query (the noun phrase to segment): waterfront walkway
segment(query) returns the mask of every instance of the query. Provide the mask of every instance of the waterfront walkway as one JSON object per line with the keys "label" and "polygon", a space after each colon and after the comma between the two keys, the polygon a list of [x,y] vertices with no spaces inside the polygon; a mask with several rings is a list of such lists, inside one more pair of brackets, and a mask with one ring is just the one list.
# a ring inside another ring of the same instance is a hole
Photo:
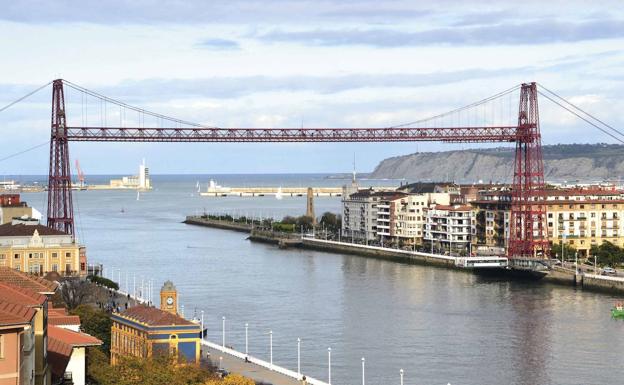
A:
{"label": "waterfront walkway", "polygon": [[[203,358],[208,352],[211,361],[214,366],[223,368],[232,373],[236,373],[252,379],[257,382],[275,385],[300,385],[304,383],[300,380],[297,380],[301,377],[295,372],[278,366],[251,356],[249,356],[249,362],[244,361],[245,354],[227,348],[223,349],[218,345],[205,340],[202,343],[202,348]],[[306,384],[319,385],[328,385],[327,383],[314,379],[306,378]]]}

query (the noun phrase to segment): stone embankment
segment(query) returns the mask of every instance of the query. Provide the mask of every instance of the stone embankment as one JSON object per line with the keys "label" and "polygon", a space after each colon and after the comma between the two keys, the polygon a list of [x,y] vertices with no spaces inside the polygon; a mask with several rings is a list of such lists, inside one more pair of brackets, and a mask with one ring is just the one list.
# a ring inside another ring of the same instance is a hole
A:
{"label": "stone embankment", "polygon": [[[193,216],[188,216],[184,222],[188,224],[245,232],[250,234],[248,239],[252,241],[277,245],[282,248],[289,247],[296,247],[333,253],[352,254],[371,258],[375,258],[404,263],[422,264],[467,271],[475,271],[471,269],[462,268],[460,262],[463,258],[426,253],[340,242],[304,237],[298,234],[278,232],[260,228],[254,228],[252,224],[225,221]],[[587,274],[575,274],[574,270],[555,266],[544,275],[541,281],[559,285],[580,287],[586,290],[599,291],[618,294],[624,294],[624,278]],[[500,271],[502,276],[509,269],[491,269]]]}

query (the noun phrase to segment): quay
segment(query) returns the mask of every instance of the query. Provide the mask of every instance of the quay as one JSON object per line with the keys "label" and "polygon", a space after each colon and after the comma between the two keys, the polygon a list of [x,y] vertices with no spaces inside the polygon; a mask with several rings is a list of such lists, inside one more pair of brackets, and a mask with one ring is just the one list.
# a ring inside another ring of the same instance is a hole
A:
{"label": "quay", "polygon": [[282,247],[294,247],[334,253],[352,254],[372,258],[383,259],[396,262],[428,265],[465,271],[482,273],[488,271],[512,278],[519,276],[534,279],[539,279],[543,282],[567,286],[580,287],[586,290],[599,291],[617,294],[624,294],[624,277],[613,277],[577,272],[573,269],[552,266],[534,275],[525,274],[521,271],[516,271],[516,275],[512,274],[509,261],[505,256],[458,257],[376,246],[372,246],[332,240],[326,240],[307,235],[295,234],[284,234],[256,228],[251,224],[224,221],[193,216],[188,216],[183,223],[245,232],[250,234],[248,239],[252,241],[273,244]]}

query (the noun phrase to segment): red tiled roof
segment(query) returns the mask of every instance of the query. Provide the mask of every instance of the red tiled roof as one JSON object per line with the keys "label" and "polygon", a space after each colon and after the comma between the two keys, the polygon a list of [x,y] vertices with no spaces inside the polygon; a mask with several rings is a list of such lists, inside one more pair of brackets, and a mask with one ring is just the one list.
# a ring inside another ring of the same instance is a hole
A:
{"label": "red tiled roof", "polygon": [[54,282],[48,281],[40,277],[30,274],[18,271],[5,266],[0,266],[0,282],[9,284],[27,289],[29,289],[38,293],[46,293],[52,294],[56,291],[58,284]]}
{"label": "red tiled roof", "polygon": [[157,308],[143,305],[139,305],[130,308],[119,314],[120,316],[152,326],[188,325],[195,325],[195,324],[179,316]]}
{"label": "red tiled roof", "polygon": [[32,236],[36,229],[38,231],[39,235],[43,236],[50,235],[68,235],[61,231],[50,228],[39,224],[37,225],[31,225],[6,223],[7,224],[0,225],[0,236]]}
{"label": "red tiled roof", "polygon": [[53,374],[58,378],[62,377],[68,365],[74,347],[98,346],[102,344],[102,341],[86,333],[76,332],[52,325],[48,325],[48,363],[50,364]]}
{"label": "red tiled roof", "polygon": [[7,302],[12,303],[18,304],[24,306],[40,306],[44,304],[47,299],[46,296],[30,290],[17,286],[0,282],[0,300]]}
{"label": "red tiled roof", "polygon": [[457,211],[471,211],[473,208],[469,205],[457,205],[453,206],[449,205],[441,205],[439,204],[434,206],[434,209],[440,210]]}
{"label": "red tiled roof", "polygon": [[80,317],[76,315],[58,315],[53,313],[49,313],[48,323],[51,325],[61,326],[70,325],[80,325],[81,323]]}
{"label": "red tiled roof", "polygon": [[29,323],[37,312],[33,309],[20,304],[0,300],[0,326],[5,326],[25,324]]}
{"label": "red tiled roof", "polygon": [[48,327],[48,334],[49,338],[57,340],[64,343],[68,344],[73,347],[98,346],[103,343],[97,338],[85,333],[77,332],[52,325]]}

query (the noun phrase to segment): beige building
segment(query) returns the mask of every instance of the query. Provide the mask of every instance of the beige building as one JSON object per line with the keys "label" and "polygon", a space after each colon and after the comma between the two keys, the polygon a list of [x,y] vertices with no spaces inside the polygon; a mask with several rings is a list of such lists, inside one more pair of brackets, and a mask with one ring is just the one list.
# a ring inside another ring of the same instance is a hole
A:
{"label": "beige building", "polygon": [[35,317],[36,311],[30,307],[0,300],[0,385],[34,385],[35,381],[34,370],[35,372],[35,337],[34,333],[35,327]]}
{"label": "beige building", "polygon": [[579,256],[584,257],[589,256],[589,251],[592,245],[600,245],[604,241],[608,241],[620,247],[624,247],[623,227],[622,218],[624,214],[624,194],[619,190],[611,190],[596,188],[578,188],[565,190],[553,189],[547,190],[546,196],[547,208],[547,221],[548,237],[551,242],[558,243],[564,242],[578,250]]}
{"label": "beige building", "polygon": [[35,217],[41,215],[37,211],[27,205],[27,203],[20,201],[20,194],[0,194],[0,225],[10,223],[15,218],[20,218],[24,217],[29,218]]}
{"label": "beige building", "polygon": [[0,226],[0,267],[5,266],[20,271],[42,275],[52,271],[68,276],[86,276],[86,256],[84,247],[75,242],[71,235],[41,225],[36,221],[19,221],[15,221]]}

